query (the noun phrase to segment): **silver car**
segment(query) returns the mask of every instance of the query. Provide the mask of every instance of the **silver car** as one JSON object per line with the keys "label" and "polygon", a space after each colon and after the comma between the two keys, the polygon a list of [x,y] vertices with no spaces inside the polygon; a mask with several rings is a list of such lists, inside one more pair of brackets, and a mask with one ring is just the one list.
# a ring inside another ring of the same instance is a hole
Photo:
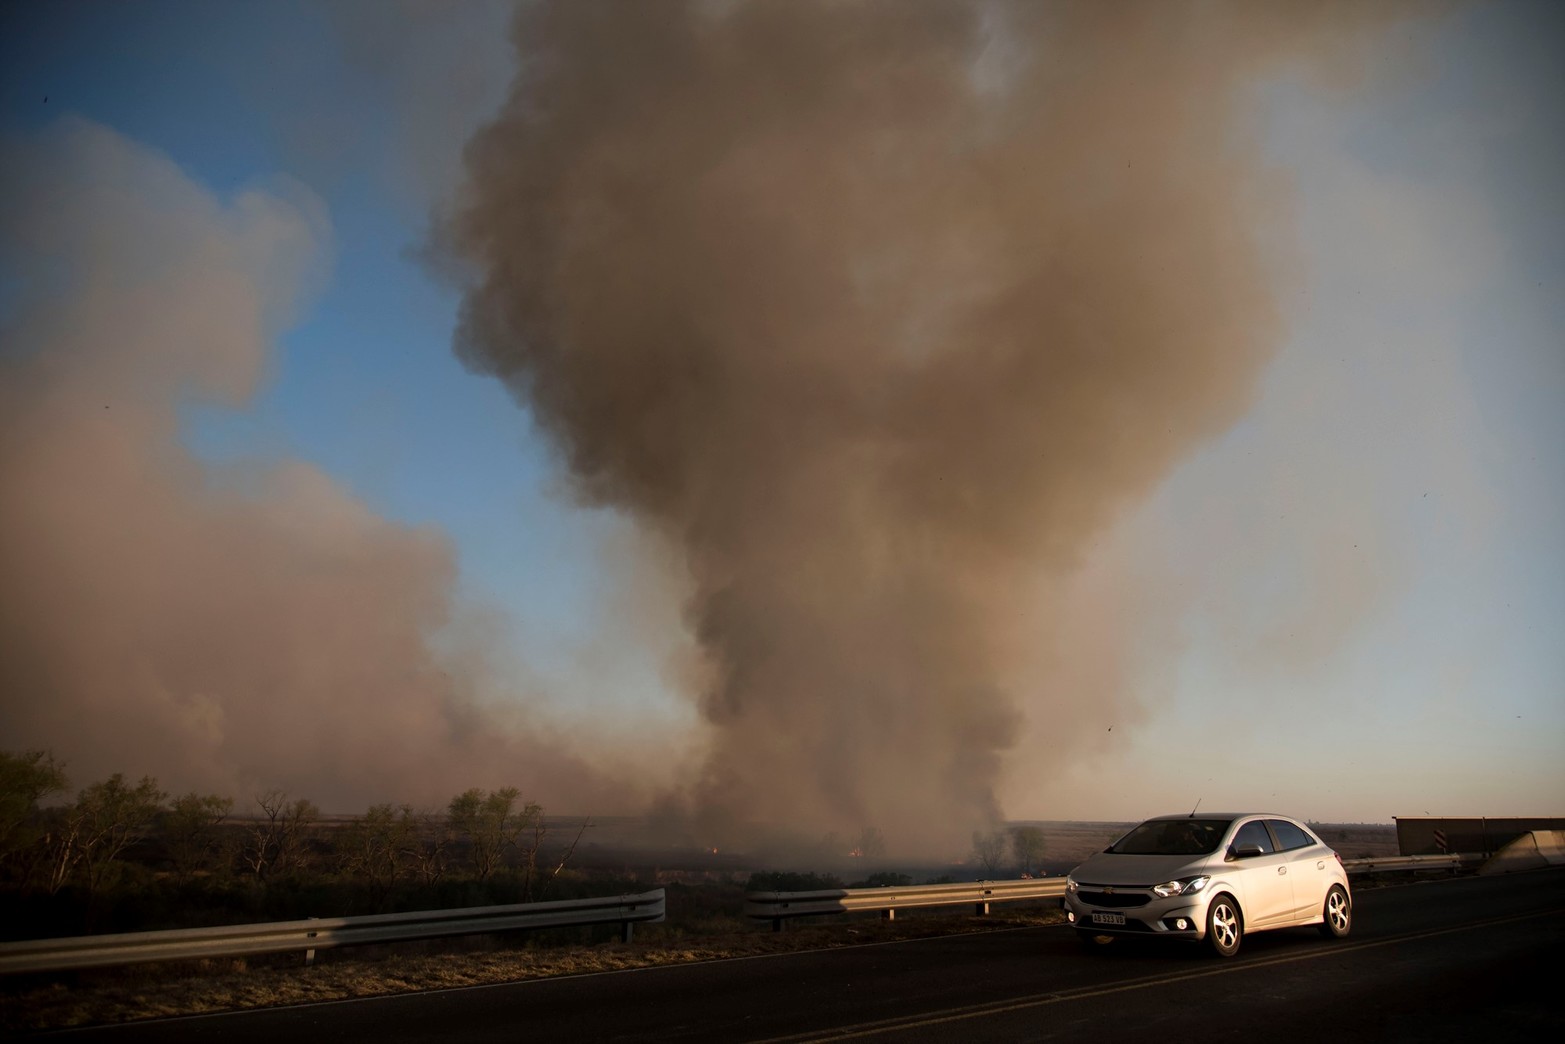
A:
{"label": "silver car", "polygon": [[1148,820],[1078,866],[1067,878],[1064,911],[1084,942],[1093,945],[1117,935],[1205,941],[1220,957],[1234,956],[1246,932],[1303,925],[1319,925],[1322,934],[1336,939],[1348,935],[1352,921],[1352,896],[1341,858],[1297,820],[1269,813],[1167,815]]}

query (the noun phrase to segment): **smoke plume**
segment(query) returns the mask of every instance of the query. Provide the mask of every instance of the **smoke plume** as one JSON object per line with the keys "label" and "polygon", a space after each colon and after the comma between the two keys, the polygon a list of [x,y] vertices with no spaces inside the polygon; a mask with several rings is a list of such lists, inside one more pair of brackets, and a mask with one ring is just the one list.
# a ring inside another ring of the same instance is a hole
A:
{"label": "smoke plume", "polygon": [[190,401],[243,406],[261,382],[276,338],[323,275],[332,233],[319,200],[296,184],[219,200],[190,181],[168,160],[97,125],[72,119],[35,141],[8,143],[0,158],[7,180],[0,202],[0,323],[0,733],[7,748],[53,747],[80,785],[115,771],[155,774],[170,790],[199,788],[232,795],[244,808],[257,790],[279,786],[337,812],[387,800],[434,804],[469,786],[519,785],[560,811],[602,809],[598,778],[552,748],[548,736],[498,721],[472,698],[477,661],[441,655],[434,639],[452,614],[453,553],[440,535],[383,520],[314,467],[298,461],[220,469],[200,463],[179,443],[180,406]]}
{"label": "smoke plume", "polygon": [[[1386,16],[1334,4],[596,3],[573,0],[527,7],[513,29],[521,69],[503,112],[468,144],[469,179],[442,232],[447,258],[467,282],[457,350],[470,367],[501,377],[554,441],[584,502],[625,510],[682,551],[691,586],[686,618],[708,661],[711,683],[694,695],[713,735],[704,769],[685,796],[707,824],[785,823],[800,831],[879,827],[894,848],[956,835],[997,816],[997,774],[1027,715],[1052,720],[1052,747],[1028,756],[1060,758],[1127,711],[1113,662],[1085,665],[1057,643],[1072,630],[1073,607],[1049,584],[1075,569],[1088,543],[1198,445],[1240,418],[1281,332],[1273,287],[1282,264],[1264,245],[1287,185],[1261,162],[1246,119],[1254,81],[1285,62],[1328,63],[1340,75],[1366,18]],[[1069,660],[1021,692],[1022,669],[1051,657]]]}

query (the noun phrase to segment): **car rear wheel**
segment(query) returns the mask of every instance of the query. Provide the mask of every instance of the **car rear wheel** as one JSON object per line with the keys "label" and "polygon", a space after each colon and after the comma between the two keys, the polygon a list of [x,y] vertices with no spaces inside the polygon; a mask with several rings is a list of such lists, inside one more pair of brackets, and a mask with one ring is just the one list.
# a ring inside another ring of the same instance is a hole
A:
{"label": "car rear wheel", "polygon": [[1208,909],[1206,941],[1218,957],[1232,957],[1239,951],[1243,933],[1242,920],[1239,908],[1235,900],[1225,893],[1214,898]]}
{"label": "car rear wheel", "polygon": [[1339,885],[1333,885],[1326,898],[1323,910],[1323,922],[1320,926],[1320,933],[1327,938],[1341,938],[1347,936],[1351,930],[1352,918],[1351,902],[1345,890]]}

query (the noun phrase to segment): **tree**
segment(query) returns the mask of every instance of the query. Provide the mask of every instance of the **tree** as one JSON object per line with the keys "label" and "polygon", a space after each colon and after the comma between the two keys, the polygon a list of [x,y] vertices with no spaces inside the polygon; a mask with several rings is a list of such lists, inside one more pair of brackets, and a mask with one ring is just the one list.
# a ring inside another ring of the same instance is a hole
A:
{"label": "tree", "polygon": [[523,901],[533,901],[541,896],[564,869],[590,825],[590,820],[584,820],[570,844],[560,851],[552,866],[542,871],[538,866],[538,858],[548,834],[548,824],[541,805],[530,801],[519,815],[520,827],[518,838],[519,857],[518,862],[521,871]]}
{"label": "tree", "polygon": [[17,868],[28,853],[35,852],[42,835],[39,819],[38,803],[48,795],[66,790],[67,780],[62,767],[49,752],[36,750],[16,754],[0,751],[0,876],[26,877],[26,868]]}
{"label": "tree", "polygon": [[81,791],[75,803],[65,811],[57,838],[50,884],[51,892],[59,890],[74,872],[79,872],[86,884],[89,897],[95,896],[118,867],[115,861],[126,847],[145,836],[157,816],[166,794],[158,789],[154,778],[145,777],[134,787],[127,784],[122,774],[116,773],[107,780],[90,785]]}
{"label": "tree", "polygon": [[417,821],[409,805],[396,807],[388,803],[373,806],[362,816],[352,822],[344,832],[339,843],[339,853],[344,872],[367,885],[376,904],[383,902],[411,862],[419,842]]}
{"label": "tree", "polygon": [[1002,829],[988,832],[975,831],[973,835],[973,856],[983,867],[986,878],[995,878],[1005,856],[1008,840],[1007,834]]}
{"label": "tree", "polygon": [[1022,874],[1030,877],[1038,867],[1045,850],[1045,836],[1042,828],[1035,826],[1019,826],[1011,830],[1011,845],[1013,854]]}
{"label": "tree", "polygon": [[[448,820],[453,831],[468,842],[469,854],[475,875],[483,883],[503,864],[506,854],[517,845],[523,831],[541,826],[542,808],[538,803],[528,802],[519,813],[514,809],[520,793],[515,787],[508,787],[487,793],[474,787],[454,797],[448,805]],[[532,857],[536,856],[538,836],[529,852]]]}
{"label": "tree", "polygon": [[284,875],[301,865],[305,856],[309,828],[319,819],[319,809],[309,800],[301,798],[290,801],[284,791],[273,789],[255,798],[263,814],[251,829],[243,854],[245,864],[258,879]]}
{"label": "tree", "polygon": [[219,795],[191,792],[174,800],[162,819],[162,832],[176,881],[181,884],[188,883],[197,873],[210,868],[220,847],[219,828],[232,810],[234,800]]}
{"label": "tree", "polygon": [[435,884],[444,878],[448,867],[447,853],[451,835],[450,826],[438,820],[436,813],[424,812],[417,816],[416,833],[411,854],[414,870],[420,882],[426,886]]}

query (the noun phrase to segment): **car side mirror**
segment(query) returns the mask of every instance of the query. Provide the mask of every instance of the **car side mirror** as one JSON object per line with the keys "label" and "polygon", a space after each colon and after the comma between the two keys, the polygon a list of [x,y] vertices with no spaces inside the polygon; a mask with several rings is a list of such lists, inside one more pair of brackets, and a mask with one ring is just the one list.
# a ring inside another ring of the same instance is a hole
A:
{"label": "car side mirror", "polygon": [[1230,859],[1241,859],[1253,857],[1264,854],[1260,845],[1253,843],[1230,846]]}

